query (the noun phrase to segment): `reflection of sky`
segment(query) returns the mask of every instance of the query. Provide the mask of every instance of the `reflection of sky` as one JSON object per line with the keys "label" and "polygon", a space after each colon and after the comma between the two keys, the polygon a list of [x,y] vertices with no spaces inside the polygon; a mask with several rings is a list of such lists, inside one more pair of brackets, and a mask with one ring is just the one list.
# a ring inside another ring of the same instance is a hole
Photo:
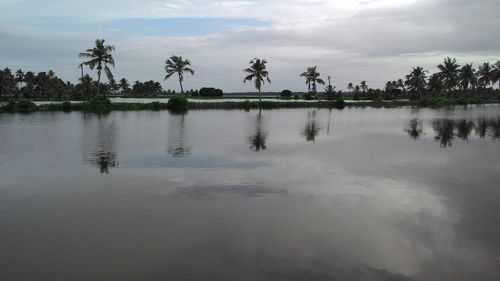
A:
{"label": "reflection of sky", "polygon": [[[311,117],[310,110],[283,110],[262,112],[268,134],[267,149],[258,153],[248,149],[247,137],[255,132],[256,111],[191,111],[182,118],[163,112],[116,112],[103,117],[102,126],[85,126],[85,130],[112,130],[114,136],[113,149],[121,163],[105,176],[81,163],[80,144],[87,142],[81,149],[94,150],[96,145],[85,137],[80,140],[83,123],[79,112],[59,117],[64,113],[0,117],[1,158],[9,159],[9,165],[0,164],[0,207],[0,223],[5,232],[1,232],[0,266],[3,252],[25,255],[33,249],[22,245],[27,238],[38,248],[30,257],[30,261],[41,266],[45,263],[65,265],[59,272],[71,275],[76,263],[80,271],[96,273],[102,264],[108,265],[97,280],[117,280],[123,268],[134,268],[129,278],[155,280],[176,279],[197,280],[196,276],[209,276],[220,281],[241,275],[243,280],[308,280],[312,279],[371,280],[492,280],[500,274],[496,266],[500,253],[499,228],[496,223],[500,218],[497,151],[499,143],[472,134],[468,141],[456,138],[452,147],[442,148],[434,139],[433,121],[443,114],[454,120],[483,117],[494,118],[497,110],[485,107],[445,113],[441,111],[401,109],[348,109],[341,111],[316,110],[315,118],[319,127],[326,128],[330,116],[330,133],[321,130],[312,144],[301,134]],[[181,140],[192,147],[189,155],[174,158],[167,149]],[[407,125],[415,118],[422,121],[423,135],[415,142],[407,133]],[[24,136],[33,131],[45,142],[41,144]],[[35,269],[23,276],[44,276],[42,269]],[[10,274],[24,264],[16,263],[8,268]],[[66,249],[57,256],[47,255],[54,249]],[[34,230],[42,234],[33,237],[29,234]],[[67,131],[80,133],[76,138]],[[44,162],[44,170],[36,165]]]}

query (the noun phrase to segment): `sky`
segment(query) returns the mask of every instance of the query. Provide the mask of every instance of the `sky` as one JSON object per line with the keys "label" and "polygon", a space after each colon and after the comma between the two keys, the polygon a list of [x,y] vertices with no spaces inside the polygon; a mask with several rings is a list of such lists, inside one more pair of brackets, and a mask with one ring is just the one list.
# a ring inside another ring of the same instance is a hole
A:
{"label": "sky", "polygon": [[163,81],[165,60],[174,54],[189,58],[196,75],[185,77],[184,89],[208,86],[220,88],[227,92],[246,92],[255,91],[251,83],[243,84],[243,70],[254,57],[267,59],[272,84],[263,86],[263,91],[306,90],[305,81],[299,75],[311,66],[317,66],[322,77],[333,76],[333,85],[344,90],[349,82],[356,84],[365,79],[370,87],[383,87],[386,81],[402,78],[416,66],[422,66],[432,74],[445,56],[456,57],[459,64],[474,63],[475,67],[486,61],[493,62],[500,60],[500,0],[255,0],[89,0],[85,1],[65,0],[0,0],[0,68],[46,71],[52,69],[64,80],[76,82],[80,75],[78,54],[94,44],[95,39],[102,38],[117,49],[113,53],[116,63],[114,73],[117,80],[124,77],[132,82],[136,80],[160,80],[165,89],[180,90],[176,79]]}

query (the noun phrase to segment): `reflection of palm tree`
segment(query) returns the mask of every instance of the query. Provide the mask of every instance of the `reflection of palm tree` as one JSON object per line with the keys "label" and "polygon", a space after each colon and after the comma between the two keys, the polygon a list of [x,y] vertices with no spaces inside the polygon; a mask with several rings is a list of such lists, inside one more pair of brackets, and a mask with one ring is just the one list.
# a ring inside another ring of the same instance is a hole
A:
{"label": "reflection of palm tree", "polygon": [[475,126],[474,122],[470,121],[463,119],[465,120],[462,120],[456,121],[457,134],[457,138],[458,137],[466,141],[468,141],[468,139],[472,131]]}
{"label": "reflection of palm tree", "polygon": [[406,130],[410,137],[411,138],[415,140],[418,140],[420,137],[423,131],[422,121],[418,119],[411,119]]}
{"label": "reflection of palm tree", "polygon": [[82,161],[87,164],[97,167],[102,174],[109,174],[109,169],[117,167],[118,163],[117,155],[115,150],[116,134],[116,129],[114,123],[109,120],[110,116],[102,116],[88,115],[84,117],[84,130],[82,139],[83,157]]}
{"label": "reflection of palm tree", "polygon": [[479,120],[478,118],[477,125],[475,131],[477,135],[481,138],[485,138],[486,134],[487,134],[488,126],[488,121],[484,118],[480,118]]}
{"label": "reflection of palm tree", "polygon": [[434,138],[435,140],[440,142],[441,147],[445,147],[452,146],[452,141],[454,137],[454,121],[449,119],[437,119],[433,121],[433,128],[436,134]]}
{"label": "reflection of palm tree", "polygon": [[309,142],[310,141],[315,142],[316,137],[319,133],[321,129],[316,119],[316,110],[312,110],[314,111],[309,111],[307,114],[307,119],[305,127],[303,133],[301,134],[307,138],[305,139]]}
{"label": "reflection of palm tree", "polygon": [[255,130],[254,134],[248,137],[248,142],[251,146],[249,148],[257,152],[261,150],[266,150],[267,148],[266,143],[267,135],[264,130],[263,127],[263,122],[261,113],[260,109],[259,112],[256,118],[255,125]]}
{"label": "reflection of palm tree", "polygon": [[332,108],[330,108],[329,112],[329,116],[327,128],[327,135],[329,135],[331,122],[331,116]]}
{"label": "reflection of palm tree", "polygon": [[174,157],[183,157],[189,155],[191,152],[191,147],[186,144],[185,122],[185,118],[186,112],[179,115],[175,114],[171,115],[172,122],[170,128],[168,136],[169,136],[169,145],[167,150],[168,154],[172,155]]}

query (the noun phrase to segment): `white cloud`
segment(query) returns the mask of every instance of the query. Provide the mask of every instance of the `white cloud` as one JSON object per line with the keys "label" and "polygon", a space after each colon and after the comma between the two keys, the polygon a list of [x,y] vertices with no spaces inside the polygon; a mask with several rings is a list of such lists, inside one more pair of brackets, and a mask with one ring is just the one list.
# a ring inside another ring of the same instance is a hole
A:
{"label": "white cloud", "polygon": [[[358,83],[367,79],[369,86],[381,87],[386,80],[401,78],[414,66],[421,65],[432,71],[445,55],[457,56],[460,63],[498,60],[500,52],[500,38],[495,36],[500,20],[497,16],[500,9],[496,0],[483,0],[472,2],[461,0],[405,0],[351,1],[329,0],[307,1],[303,0],[237,1],[178,0],[172,1],[102,1],[93,0],[85,2],[55,0],[49,4],[39,1],[22,2],[0,1],[1,15],[4,21],[0,21],[0,60],[8,66],[36,69],[37,64],[44,68],[52,68],[65,79],[74,80],[80,75],[73,66],[79,64],[77,53],[90,46],[96,37],[103,37],[116,46],[117,76],[125,76],[131,80],[161,80],[163,76],[163,61],[172,54],[179,54],[190,58],[196,71],[196,76],[186,78],[187,88],[195,88],[207,85],[222,87],[225,91],[252,91],[252,84],[243,84],[241,71],[251,57],[263,57],[268,60],[273,84],[263,89],[277,91],[286,88],[294,90],[304,90],[304,84],[298,75],[308,66],[317,65],[324,76],[332,75],[339,88],[344,88],[348,82]],[[231,30],[202,36],[168,37],[127,36],[125,30],[119,33],[105,30],[88,33],[66,33],[17,26],[24,24],[47,20],[70,18],[87,21],[96,21],[129,18],[167,18],[171,17],[196,17],[253,18],[268,21],[270,25],[263,27],[241,27]],[[15,25],[6,21],[16,19]],[[178,87],[172,81],[172,88]],[[19,4],[27,8],[19,9]]]}

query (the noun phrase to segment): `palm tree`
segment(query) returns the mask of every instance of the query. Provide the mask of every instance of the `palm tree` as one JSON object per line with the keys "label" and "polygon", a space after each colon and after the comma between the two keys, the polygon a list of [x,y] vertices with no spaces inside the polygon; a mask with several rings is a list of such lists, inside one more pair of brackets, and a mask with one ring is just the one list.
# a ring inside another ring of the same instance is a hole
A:
{"label": "palm tree", "polygon": [[493,63],[492,79],[492,84],[499,83],[499,90],[500,88],[500,61],[497,61],[494,65]]}
{"label": "palm tree", "polygon": [[366,92],[368,89],[368,85],[367,87],[366,81],[361,81],[360,83],[360,87],[363,93],[367,93]]}
{"label": "palm tree", "polygon": [[348,83],[347,89],[351,91],[354,89],[353,84],[351,81],[350,83]]}
{"label": "palm tree", "polygon": [[474,89],[476,85],[477,79],[476,81],[475,70],[472,65],[473,64],[466,64],[460,69],[459,76],[459,81],[461,86],[464,91],[468,89],[469,85]]}
{"label": "palm tree", "polygon": [[189,74],[194,75],[194,70],[190,68],[191,64],[191,62],[187,59],[183,60],[181,56],[172,55],[169,59],[165,61],[165,70],[167,74],[164,79],[165,80],[166,80],[176,73],[178,74],[179,81],[181,90],[181,94],[185,93],[184,92],[183,89],[182,82],[184,78],[184,72],[191,73]]}
{"label": "palm tree", "polygon": [[243,70],[243,72],[249,74],[245,77],[243,82],[246,83],[246,81],[250,81],[254,80],[255,86],[259,93],[259,101],[261,104],[261,86],[266,82],[271,83],[268,72],[266,69],[266,65],[267,61],[264,59],[255,58],[249,62],[251,65],[250,67]]}
{"label": "palm tree", "polygon": [[306,72],[304,72],[299,76],[304,77],[305,77],[309,92],[311,89],[311,83],[312,85],[312,90],[315,94],[317,91],[316,83],[322,85],[326,84],[325,83],[322,79],[319,78],[320,74],[317,70],[317,66],[313,66],[315,67],[308,67]]}
{"label": "palm tree", "polygon": [[415,96],[419,98],[421,98],[423,90],[425,89],[426,83],[426,72],[428,72],[421,67],[414,67],[412,71],[409,75],[406,75],[406,81],[405,83],[408,87],[409,92]]}
{"label": "palm tree", "polygon": [[439,73],[433,73],[429,78],[428,84],[427,85],[427,89],[429,93],[440,93],[443,87],[443,85],[441,77]]}
{"label": "palm tree", "polygon": [[91,49],[87,49],[86,51],[79,54],[79,57],[84,58],[90,58],[90,60],[82,63],[79,67],[83,67],[83,65],[88,65],[92,71],[96,67],[98,76],[97,87],[97,96],[100,92],[100,83],[101,73],[104,68],[106,76],[110,80],[114,77],[108,65],[115,67],[115,62],[112,56],[111,52],[115,50],[115,46],[104,45],[105,39],[97,39],[95,42],[95,46]]}
{"label": "palm tree", "polygon": [[443,63],[438,65],[439,72],[443,80],[445,88],[446,88],[448,92],[449,92],[458,85],[458,80],[459,68],[460,66],[456,63],[456,59],[454,58],[446,57]]}
{"label": "palm tree", "polygon": [[127,79],[126,78],[122,78],[120,81],[119,86],[121,89],[121,94],[124,95],[128,93],[130,89],[130,85]]}
{"label": "palm tree", "polygon": [[19,89],[22,89],[22,84],[24,81],[24,76],[25,76],[24,72],[20,69],[19,68],[16,72],[15,79]]}
{"label": "palm tree", "polygon": [[479,65],[479,69],[477,73],[478,79],[478,83],[479,87],[484,88],[491,84],[492,72],[491,65],[487,62],[480,66]]}

